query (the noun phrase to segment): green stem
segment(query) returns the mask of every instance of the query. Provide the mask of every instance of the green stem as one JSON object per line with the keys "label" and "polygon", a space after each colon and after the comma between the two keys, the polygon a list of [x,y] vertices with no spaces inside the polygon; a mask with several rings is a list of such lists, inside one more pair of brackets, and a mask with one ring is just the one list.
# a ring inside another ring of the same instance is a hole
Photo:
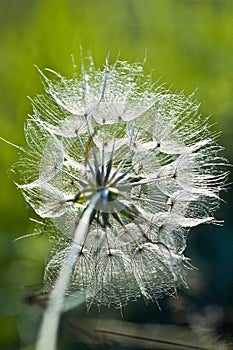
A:
{"label": "green stem", "polygon": [[[87,232],[89,227],[90,218],[92,214],[93,209],[100,197],[100,193],[96,193],[91,200],[88,207],[84,212],[74,233],[70,248],[65,258],[60,272],[50,296],[49,300],[48,305],[43,316],[42,324],[40,329],[39,334],[36,345],[36,350],[56,350],[57,338],[58,327],[61,313],[63,309],[64,303],[65,295],[77,257],[77,252],[84,241]],[[82,302],[82,298],[80,302]]]}

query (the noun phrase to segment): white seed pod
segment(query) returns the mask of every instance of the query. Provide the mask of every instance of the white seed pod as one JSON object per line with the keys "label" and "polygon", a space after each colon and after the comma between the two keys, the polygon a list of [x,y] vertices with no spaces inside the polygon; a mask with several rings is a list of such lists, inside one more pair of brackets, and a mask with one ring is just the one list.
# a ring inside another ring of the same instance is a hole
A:
{"label": "white seed pod", "polygon": [[[167,294],[175,295],[177,286],[185,283],[186,261],[183,255],[189,228],[204,223],[215,223],[213,213],[218,207],[220,190],[225,187],[227,175],[225,168],[226,162],[219,154],[220,149],[205,120],[200,116],[199,107],[193,100],[193,96],[185,97],[183,93],[177,94],[151,84],[151,77],[144,76],[142,65],[117,61],[112,66],[106,61],[103,71],[95,67],[91,57],[88,67],[81,66],[81,75],[68,79],[50,70],[52,81],[41,71],[46,93],[32,100],[33,112],[25,130],[28,149],[19,162],[22,168],[22,189],[27,201],[38,215],[49,220],[67,241],[67,248],[62,247],[56,251],[46,267],[45,282],[48,288],[61,288],[61,278],[67,279],[60,295],[79,292],[84,293],[89,303],[100,305],[121,307],[141,296],[153,301]],[[75,250],[75,243],[79,241],[79,249]]]}

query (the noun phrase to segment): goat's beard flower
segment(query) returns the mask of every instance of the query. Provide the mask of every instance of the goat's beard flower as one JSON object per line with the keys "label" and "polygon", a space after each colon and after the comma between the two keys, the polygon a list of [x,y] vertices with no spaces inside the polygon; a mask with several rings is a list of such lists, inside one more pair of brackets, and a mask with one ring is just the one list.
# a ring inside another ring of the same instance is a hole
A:
{"label": "goat's beard flower", "polygon": [[[123,306],[130,300],[135,300],[140,297],[155,301],[164,294],[175,295],[178,284],[185,284],[186,271],[191,265],[183,254],[186,244],[187,231],[192,227],[205,223],[214,223],[213,211],[218,207],[218,193],[224,186],[227,173],[221,168],[225,161],[218,154],[221,148],[215,143],[215,137],[199,113],[199,108],[190,97],[173,93],[161,87],[155,87],[151,82],[151,78],[143,76],[142,65],[118,61],[113,65],[106,63],[103,70],[96,69],[91,58],[87,67],[82,65],[81,76],[67,79],[49,69],[54,79],[50,79],[42,73],[46,94],[37,96],[32,102],[34,112],[27,122],[25,130],[28,147],[20,160],[22,179],[21,188],[27,201],[39,216],[53,225],[46,224],[58,243],[45,269],[45,285],[48,290],[53,289],[54,285],[70,251],[71,241],[75,246],[76,254],[72,264],[66,288],[66,294],[84,293],[88,304]],[[81,219],[85,221],[86,229],[81,233],[78,228]]]}

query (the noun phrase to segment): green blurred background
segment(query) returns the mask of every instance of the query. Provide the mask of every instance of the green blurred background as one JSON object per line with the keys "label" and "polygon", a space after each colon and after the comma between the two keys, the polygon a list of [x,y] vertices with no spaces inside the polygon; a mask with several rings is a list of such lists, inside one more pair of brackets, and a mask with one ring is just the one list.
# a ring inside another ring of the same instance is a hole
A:
{"label": "green blurred background", "polygon": [[[188,94],[197,89],[196,98],[201,104],[201,110],[204,116],[210,115],[215,129],[221,131],[220,142],[225,148],[223,153],[233,165],[233,1],[215,0],[100,0],[0,0],[0,136],[18,145],[24,145],[23,124],[31,110],[27,95],[33,96],[42,91],[41,81],[34,64],[42,68],[49,67],[67,76],[72,76],[72,64],[71,55],[75,56],[78,65],[81,45],[84,55],[91,51],[97,66],[103,65],[106,55],[110,52],[110,60],[114,61],[119,54],[121,59],[131,61],[143,60],[146,53],[147,59],[144,70],[148,73],[153,69],[153,78],[165,83],[175,91],[183,90]],[[9,169],[18,157],[18,150],[0,141],[0,278],[0,349],[19,349],[21,334],[16,320],[24,313],[21,301],[26,289],[41,284],[45,258],[49,248],[46,237],[32,238],[14,242],[15,238],[31,232],[32,227],[28,219],[32,214],[25,204],[23,199],[13,182]],[[210,305],[220,308],[223,314],[223,327],[232,330],[233,286],[233,277],[232,190],[222,194],[225,200],[216,216],[225,219],[224,227],[204,226],[190,232],[187,254],[199,269],[190,279],[193,292],[189,292],[190,307],[201,311]],[[129,306],[128,319],[140,322],[157,322],[157,312],[141,304]],[[164,311],[164,315],[171,315]]]}

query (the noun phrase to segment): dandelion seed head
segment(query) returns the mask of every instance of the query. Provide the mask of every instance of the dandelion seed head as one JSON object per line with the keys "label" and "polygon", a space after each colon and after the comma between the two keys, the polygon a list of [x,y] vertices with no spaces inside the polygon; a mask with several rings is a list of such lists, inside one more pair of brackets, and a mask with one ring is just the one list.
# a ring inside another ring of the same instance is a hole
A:
{"label": "dandelion seed head", "polygon": [[[45,269],[45,285],[51,290],[69,254],[70,243],[77,238],[75,266],[66,266],[72,270],[66,294],[83,293],[90,304],[120,307],[142,296],[154,302],[165,294],[174,296],[179,285],[184,284],[187,268],[184,252],[188,230],[195,225],[215,222],[213,214],[218,207],[220,190],[224,188],[227,176],[223,166],[226,162],[219,154],[220,149],[207,123],[200,115],[198,106],[193,100],[193,96],[186,97],[183,93],[175,94],[165,88],[151,84],[151,76],[144,76],[142,64],[117,61],[111,65],[106,61],[103,69],[97,69],[91,58],[88,65],[82,65],[80,75],[68,79],[51,70],[46,73],[40,72],[43,78],[45,93],[32,100],[33,112],[26,124],[25,131],[27,146],[19,162],[22,181],[19,185],[27,201],[39,216],[51,221],[55,234],[64,236],[63,244],[57,244]],[[86,223],[87,229],[80,237],[77,228],[87,210],[91,213]],[[47,73],[52,75],[52,79],[47,77]]]}

